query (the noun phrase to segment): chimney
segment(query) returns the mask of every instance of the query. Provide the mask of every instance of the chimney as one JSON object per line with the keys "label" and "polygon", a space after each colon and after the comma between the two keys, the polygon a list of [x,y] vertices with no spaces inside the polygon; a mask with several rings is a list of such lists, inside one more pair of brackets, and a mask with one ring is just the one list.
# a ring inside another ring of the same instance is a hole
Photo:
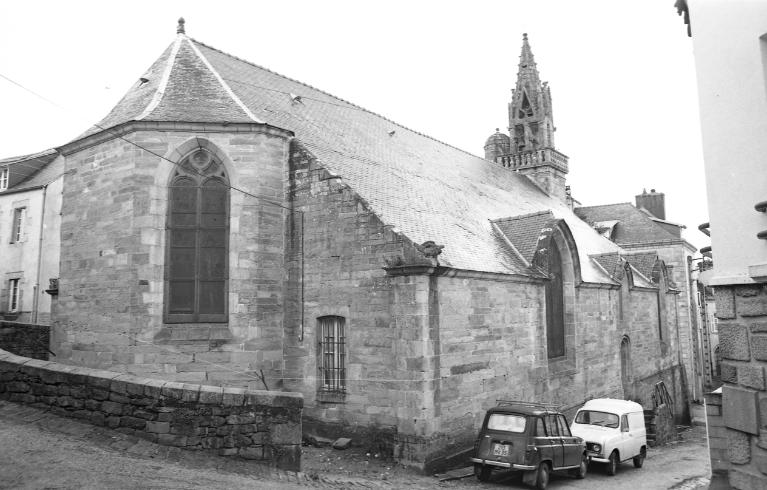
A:
{"label": "chimney", "polygon": [[636,204],[636,208],[644,208],[657,218],[665,220],[665,195],[662,193],[657,193],[655,189],[651,189],[649,193],[643,189],[643,193],[635,196]]}

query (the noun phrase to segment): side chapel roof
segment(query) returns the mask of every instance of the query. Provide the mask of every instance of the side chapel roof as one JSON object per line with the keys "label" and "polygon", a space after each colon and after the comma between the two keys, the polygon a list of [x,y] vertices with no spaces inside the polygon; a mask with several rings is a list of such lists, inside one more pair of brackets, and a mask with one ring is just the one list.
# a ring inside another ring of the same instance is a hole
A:
{"label": "side chapel roof", "polygon": [[598,234],[560,201],[545,194],[525,176],[398,124],[386,118],[322,91],[216,49],[186,36],[182,28],[176,39],[151,66],[108,115],[80,138],[132,120],[202,122],[261,122],[293,132],[297,140],[317,158],[319,164],[337,176],[364,199],[381,220],[416,243],[432,240],[445,246],[439,260],[442,265],[461,269],[503,273],[529,274],[524,263],[509,253],[509,247],[493,229],[492,220],[502,220],[504,233],[513,244],[528,253],[531,241],[541,230],[528,229],[530,219],[504,222],[504,218],[545,212],[567,223],[578,245],[582,279],[588,282],[612,282],[589,258],[589,254],[617,252],[620,248]]}
{"label": "side chapel roof", "polygon": [[596,226],[605,232],[605,224],[610,223],[610,233],[613,240],[619,245],[623,244],[646,243],[673,240],[679,240],[679,238],[668,231],[647,213],[627,202],[621,203],[574,208],[574,213],[586,222]]}

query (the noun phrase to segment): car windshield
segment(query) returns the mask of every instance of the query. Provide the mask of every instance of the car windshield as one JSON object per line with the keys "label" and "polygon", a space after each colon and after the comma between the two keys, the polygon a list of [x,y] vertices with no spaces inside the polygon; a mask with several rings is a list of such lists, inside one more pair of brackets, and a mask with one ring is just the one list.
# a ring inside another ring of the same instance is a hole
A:
{"label": "car windshield", "polygon": [[526,417],[518,415],[504,414],[495,413],[490,415],[487,424],[487,429],[518,433],[522,433],[525,431],[526,423]]}
{"label": "car windshield", "polygon": [[575,422],[581,424],[586,424],[595,425],[612,428],[617,428],[619,425],[619,419],[618,415],[601,411],[583,410],[576,415]]}

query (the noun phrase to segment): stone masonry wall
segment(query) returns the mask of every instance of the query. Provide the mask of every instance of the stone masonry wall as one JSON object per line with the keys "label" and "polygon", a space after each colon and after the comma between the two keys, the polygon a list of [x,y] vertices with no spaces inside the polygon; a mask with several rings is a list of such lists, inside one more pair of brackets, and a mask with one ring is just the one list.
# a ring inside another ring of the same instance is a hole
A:
{"label": "stone masonry wall", "polygon": [[230,191],[229,279],[228,284],[228,323],[164,324],[164,310],[166,221],[168,186],[175,164],[116,138],[67,155],[62,212],[60,281],[52,344],[59,361],[176,381],[254,388],[279,388],[282,376],[282,359],[284,264],[284,209],[277,204],[283,202],[286,183],[287,135],[269,128],[256,128],[249,132],[237,132],[235,128],[218,131],[201,125],[175,125],[177,130],[135,131],[125,137],[174,162],[180,161],[186,153],[203,146],[222,159],[231,185],[248,192]]}
{"label": "stone masonry wall", "polygon": [[690,253],[682,242],[661,246],[654,244],[647,246],[631,246],[630,251],[648,251],[657,252],[659,258],[665,262],[670,269],[670,277],[681,292],[676,296],[679,327],[679,343],[681,358],[688,381],[692,397],[700,398],[702,394],[702,384],[698,373],[698,383],[694,382],[700,360],[699,358],[696,333],[697,323],[697,291],[690,291],[689,275],[687,257]]}
{"label": "stone masonry wall", "polygon": [[[433,456],[441,451],[447,454],[471,445],[481,424],[485,410],[501,399],[548,402],[567,407],[577,407],[587,399],[603,397],[636,398],[648,409],[654,408],[650,395],[657,381],[664,380],[678,405],[684,405],[685,395],[679,377],[682,370],[675,350],[662,351],[658,332],[657,291],[627,290],[625,321],[618,321],[620,290],[585,287],[576,287],[574,296],[565,298],[573,303],[575,334],[565,347],[574,351],[572,367],[563,369],[557,365],[560,361],[547,361],[543,301],[544,289],[541,284],[494,280],[439,277],[437,282],[439,301],[439,351],[433,354],[434,360],[423,364],[435,366],[435,422],[432,435],[423,442]],[[632,393],[623,393],[621,374],[620,343],[624,334],[632,338],[630,374]],[[667,307],[667,330],[675,335],[676,325],[673,307],[675,294],[663,294]],[[677,341],[670,339],[672,348]]]}
{"label": "stone masonry wall", "polygon": [[[499,275],[443,270],[417,254],[408,241],[381,223],[366,203],[339,179],[317,165],[311,155],[293,141],[291,148],[291,218],[287,227],[289,278],[286,285],[285,386],[305,394],[305,429],[327,436],[351,435],[364,444],[391,443],[398,461],[428,470],[452,454],[472,444],[485,410],[501,397],[576,405],[593,396],[623,397],[619,351],[622,335],[632,338],[632,383],[653,377],[651,385],[677,366],[675,295],[666,293],[666,349],[660,346],[656,290],[570,286],[566,293],[567,361],[550,366],[545,353],[544,283]],[[345,394],[330,398],[318,397],[317,362],[317,317],[333,314],[345,318],[347,384]]]}
{"label": "stone masonry wall", "polygon": [[759,489],[767,487],[767,385],[765,381],[765,369],[767,365],[767,285],[735,285],[731,286],[716,286],[714,290],[717,311],[716,315],[719,319],[719,344],[722,357],[722,408],[723,424],[726,430],[729,483],[735,489]]}
{"label": "stone masonry wall", "polygon": [[14,322],[0,321],[0,348],[17,355],[42,360],[48,360],[49,356],[50,332],[50,326],[46,325],[29,324]]}
{"label": "stone masonry wall", "polygon": [[[422,390],[420,384],[411,385],[413,364],[404,362],[407,339],[422,334],[411,331],[418,325],[395,323],[390,310],[391,299],[398,294],[415,300],[415,285],[405,284],[398,288],[386,274],[384,257],[402,256],[405,245],[402,237],[383,225],[362,199],[340,180],[316,165],[313,157],[295,142],[291,146],[290,204],[294,207],[288,227],[288,274],[285,327],[285,386],[303,393],[306,401],[305,424],[307,430],[329,437],[349,434],[359,440],[371,440],[383,437],[390,442],[400,420],[412,420],[411,415],[419,415],[421,405],[415,399]],[[319,386],[317,365],[318,337],[318,318],[327,314],[345,318],[344,332],[346,336],[346,391],[341,394],[318,397]]]}
{"label": "stone masonry wall", "polygon": [[203,450],[223,456],[240,457],[291,470],[300,470],[302,396],[295,393],[280,393],[152,380],[114,372],[75,367],[22,357],[0,350],[0,398],[48,409],[58,415],[76,418],[157,443],[194,450]]}

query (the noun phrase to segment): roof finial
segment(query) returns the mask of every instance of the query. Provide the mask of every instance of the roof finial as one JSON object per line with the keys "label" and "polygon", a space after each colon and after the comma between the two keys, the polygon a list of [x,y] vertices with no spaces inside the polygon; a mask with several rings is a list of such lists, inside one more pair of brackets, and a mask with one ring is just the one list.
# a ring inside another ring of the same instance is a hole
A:
{"label": "roof finial", "polygon": [[527,41],[528,38],[527,35],[528,37],[527,33],[523,33],[523,41]]}
{"label": "roof finial", "polygon": [[185,34],[185,26],[184,28],[185,21],[183,17],[178,18],[177,34]]}

